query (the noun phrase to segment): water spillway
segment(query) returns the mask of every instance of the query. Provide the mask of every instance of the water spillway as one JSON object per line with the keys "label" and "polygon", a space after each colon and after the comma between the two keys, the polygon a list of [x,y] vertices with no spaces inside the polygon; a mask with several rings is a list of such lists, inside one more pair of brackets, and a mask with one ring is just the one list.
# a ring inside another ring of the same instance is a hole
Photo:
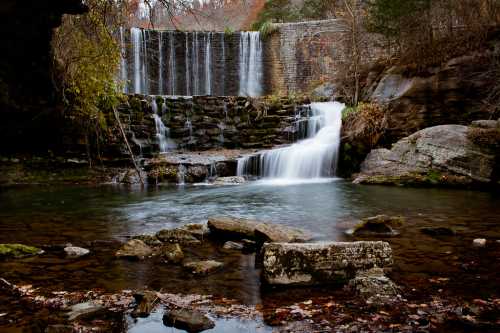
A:
{"label": "water spillway", "polygon": [[151,95],[182,95],[186,96],[203,95],[222,96],[226,95],[259,96],[263,94],[263,51],[261,38],[259,32],[239,32],[228,34],[221,32],[187,32],[150,30],[137,28],[125,29],[121,28],[120,33],[120,40],[122,51],[120,78],[124,83],[124,92]]}
{"label": "water spillway", "polygon": [[[265,178],[274,178],[286,180],[311,179],[316,179],[335,176],[340,141],[341,121],[344,104],[336,102],[328,102],[326,103],[312,103],[310,107],[311,114],[308,118],[306,126],[302,126],[301,130],[306,138],[290,146],[269,150],[256,155],[243,157],[238,160],[237,172],[238,176],[257,176]],[[297,119],[297,127],[302,123]]]}

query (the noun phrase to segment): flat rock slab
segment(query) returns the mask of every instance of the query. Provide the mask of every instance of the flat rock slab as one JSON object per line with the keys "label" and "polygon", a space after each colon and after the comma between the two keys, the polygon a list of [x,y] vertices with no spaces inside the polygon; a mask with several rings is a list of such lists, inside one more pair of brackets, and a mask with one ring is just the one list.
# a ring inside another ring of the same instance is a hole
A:
{"label": "flat rock slab", "polygon": [[255,220],[230,217],[210,217],[208,220],[208,226],[213,234],[224,239],[250,239],[255,240],[260,244],[267,242],[304,242],[312,239],[313,236],[302,230],[278,224],[266,223]]}
{"label": "flat rock slab", "polygon": [[207,317],[207,316],[200,312],[187,309],[182,309],[180,310],[171,310],[165,313],[163,317],[163,322],[165,326],[172,327],[190,332],[201,332],[215,327],[214,322]]}
{"label": "flat rock slab", "polygon": [[383,268],[390,267],[393,263],[391,246],[386,242],[378,241],[373,242],[364,241],[360,242],[326,242],[305,244],[301,243],[270,243],[264,244],[261,254],[262,260],[262,281],[271,285],[312,285],[345,283],[356,276],[357,272],[364,271],[376,267]]}
{"label": "flat rock slab", "polygon": [[209,217],[207,225],[211,232],[212,233],[223,238],[236,239],[248,238],[253,239],[255,236],[255,230],[256,226],[260,223],[259,221],[239,218],[229,217]]}

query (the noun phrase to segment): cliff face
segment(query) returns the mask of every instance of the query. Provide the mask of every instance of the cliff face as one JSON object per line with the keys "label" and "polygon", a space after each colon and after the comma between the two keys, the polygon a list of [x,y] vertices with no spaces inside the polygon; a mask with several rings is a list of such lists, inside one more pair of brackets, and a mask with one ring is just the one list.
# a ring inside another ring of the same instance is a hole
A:
{"label": "cliff face", "polygon": [[[356,114],[350,116],[345,120],[341,153],[340,167],[343,177],[359,171],[360,164],[372,148],[388,148],[399,140],[425,128],[441,125],[455,124],[468,125],[474,120],[489,119],[497,119],[500,115],[494,108],[485,108],[488,96],[491,92],[496,80],[491,74],[499,55],[496,47],[489,50],[485,50],[453,59],[439,67],[428,68],[424,73],[410,74],[412,70],[407,67],[391,67],[380,73],[369,73],[372,80],[368,83],[364,93],[368,102],[376,103],[383,106],[385,111],[382,117],[376,116],[383,124],[383,132],[374,143],[368,131],[360,131],[356,126],[362,123],[356,119]],[[493,41],[492,46],[498,45],[498,41]]]}
{"label": "cliff face", "polygon": [[[5,150],[12,146],[13,140],[20,145],[37,143],[30,134],[38,128],[45,127],[41,115],[52,112],[56,102],[55,88],[52,77],[51,58],[51,42],[53,34],[53,29],[60,26],[63,14],[77,14],[84,13],[87,9],[80,0],[52,0],[48,1],[32,0],[2,0],[0,4],[0,29],[4,32],[0,54],[0,113],[16,113],[15,117],[7,116],[8,121],[1,121],[0,130],[2,137],[0,141],[0,152]],[[32,137],[26,142],[22,143],[27,136]],[[34,124],[33,119],[39,120]],[[39,139],[44,136],[41,132]]]}

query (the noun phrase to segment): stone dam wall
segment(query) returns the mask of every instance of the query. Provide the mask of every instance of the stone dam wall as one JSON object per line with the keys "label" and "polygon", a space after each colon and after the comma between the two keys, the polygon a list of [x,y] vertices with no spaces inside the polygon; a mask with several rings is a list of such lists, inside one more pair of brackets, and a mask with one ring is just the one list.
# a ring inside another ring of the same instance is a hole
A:
{"label": "stone dam wall", "polygon": [[184,97],[129,95],[124,103],[118,108],[121,119],[135,153],[149,156],[159,151],[155,119],[155,113],[160,117],[163,123],[167,128],[167,139],[178,150],[199,151],[224,148],[233,149],[265,149],[279,145],[291,143],[299,139],[304,135],[303,129],[310,111],[308,99],[277,98],[219,97],[204,96]]}

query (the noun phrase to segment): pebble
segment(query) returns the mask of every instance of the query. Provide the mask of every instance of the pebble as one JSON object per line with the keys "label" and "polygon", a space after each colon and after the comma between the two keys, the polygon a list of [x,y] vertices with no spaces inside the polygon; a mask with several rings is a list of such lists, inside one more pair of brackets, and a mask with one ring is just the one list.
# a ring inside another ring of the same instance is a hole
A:
{"label": "pebble", "polygon": [[479,239],[474,239],[473,242],[473,246],[476,247],[484,247],[486,244],[486,239],[481,239],[477,238]]}

